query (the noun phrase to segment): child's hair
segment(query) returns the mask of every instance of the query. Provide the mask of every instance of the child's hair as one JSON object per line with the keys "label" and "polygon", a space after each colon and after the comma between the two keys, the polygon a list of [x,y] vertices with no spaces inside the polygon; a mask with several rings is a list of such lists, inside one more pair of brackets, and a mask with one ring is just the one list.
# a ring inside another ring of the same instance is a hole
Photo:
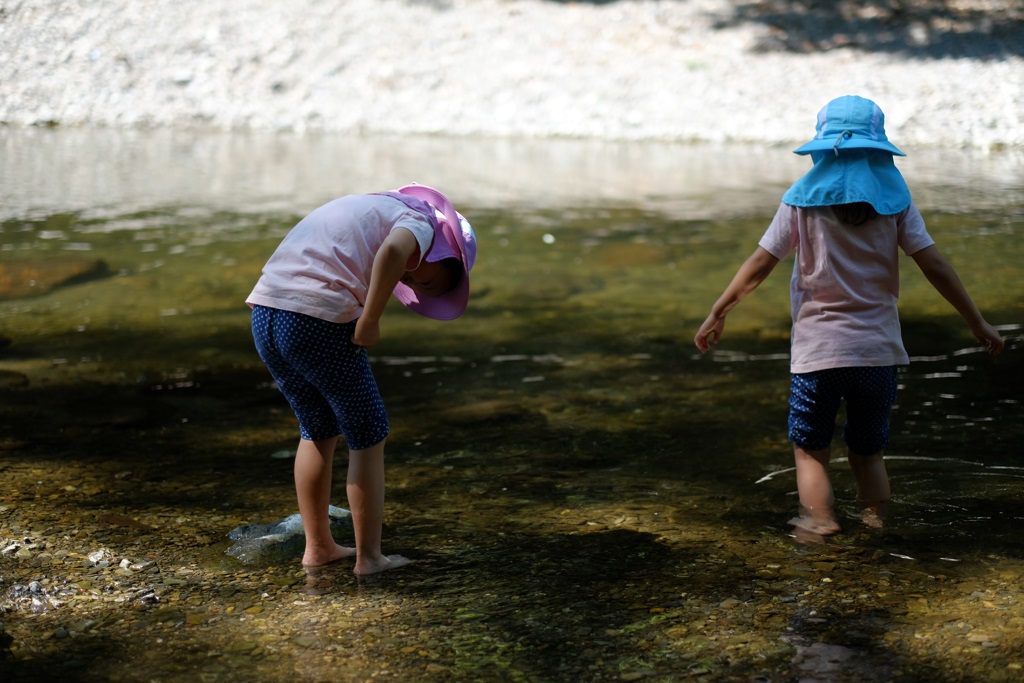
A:
{"label": "child's hair", "polygon": [[878,216],[878,213],[872,205],[866,202],[857,202],[845,204],[832,205],[831,208],[836,217],[845,224],[856,226],[862,225]]}

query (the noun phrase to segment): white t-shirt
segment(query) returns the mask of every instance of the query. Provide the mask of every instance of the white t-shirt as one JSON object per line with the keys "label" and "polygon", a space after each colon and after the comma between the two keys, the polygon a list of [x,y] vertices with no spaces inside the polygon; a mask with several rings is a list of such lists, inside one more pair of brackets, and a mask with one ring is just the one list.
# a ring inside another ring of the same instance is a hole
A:
{"label": "white t-shirt", "polygon": [[[419,260],[427,253],[433,241],[434,231],[427,217],[394,198],[380,195],[350,195],[332,201],[316,209],[300,221],[285,237],[264,267],[260,278],[246,301],[250,305],[260,305],[304,314],[332,322],[347,323],[360,317],[367,295],[367,287],[375,255],[390,232],[397,228],[408,229],[419,243]],[[419,266],[417,262],[406,264],[409,271]]]}
{"label": "white t-shirt", "polygon": [[795,207],[782,203],[759,245],[780,260],[796,250],[791,286],[792,326],[791,353],[791,373],[804,373],[837,367],[906,365],[910,361],[903,344],[897,308],[899,289],[899,248],[908,256],[934,244],[914,203],[899,214],[878,217],[859,226],[850,226],[839,221],[829,207]]}

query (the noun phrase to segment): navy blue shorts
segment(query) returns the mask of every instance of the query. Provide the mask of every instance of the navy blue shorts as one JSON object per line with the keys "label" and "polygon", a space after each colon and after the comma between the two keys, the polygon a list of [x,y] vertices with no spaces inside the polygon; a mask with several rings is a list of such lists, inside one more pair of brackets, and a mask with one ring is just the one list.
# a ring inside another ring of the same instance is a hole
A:
{"label": "navy blue shorts", "polygon": [[381,442],[389,433],[388,417],[371,370],[366,349],[351,342],[356,322],[339,324],[292,312],[256,305],[252,312],[252,331],[257,351],[298,419],[302,439],[319,440],[344,435],[350,450],[362,450]]}
{"label": "navy blue shorts", "polygon": [[846,367],[792,375],[791,380],[789,423],[789,441],[805,450],[814,451],[830,446],[835,430],[835,420],[842,400],[846,401],[847,420],[843,430],[843,439],[851,453],[857,455],[872,455],[884,449],[889,442],[889,416],[897,394],[897,366],[881,367]]}

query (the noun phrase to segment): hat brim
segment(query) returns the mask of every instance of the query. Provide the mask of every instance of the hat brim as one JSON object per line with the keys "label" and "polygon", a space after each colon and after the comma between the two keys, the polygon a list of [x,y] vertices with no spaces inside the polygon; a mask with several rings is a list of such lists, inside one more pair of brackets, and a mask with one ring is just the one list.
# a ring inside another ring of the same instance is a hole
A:
{"label": "hat brim", "polygon": [[468,274],[464,273],[459,283],[450,291],[442,295],[434,297],[422,296],[404,284],[399,282],[393,291],[394,296],[405,306],[410,310],[422,316],[437,320],[452,320],[461,316],[468,306],[469,294]]}
{"label": "hat brim", "polygon": [[785,192],[781,200],[790,206],[805,207],[821,207],[863,202],[871,204],[880,215],[894,215],[905,209],[912,202],[909,188],[895,165],[891,154],[876,154],[862,150],[838,156],[816,149],[814,166]]}
{"label": "hat brim", "polygon": [[454,289],[442,295],[433,297],[422,296],[403,283],[396,284],[393,294],[404,305],[415,313],[437,320],[450,320],[460,317],[467,307],[469,298],[469,272],[471,265],[468,260],[466,243],[462,238],[461,217],[447,198],[439,191],[429,186],[414,184],[397,189],[397,192],[415,197],[429,204],[444,216],[444,220],[440,222],[440,232],[446,243],[442,245],[433,245],[424,260],[434,262],[453,257],[457,257],[462,265],[462,276]]}
{"label": "hat brim", "polygon": [[[840,152],[845,149],[875,149],[885,151],[901,157],[907,155],[889,141],[876,140],[854,136],[843,140],[838,148]],[[836,143],[837,137],[832,136],[824,138],[816,138],[792,151],[799,155],[806,155],[818,151],[830,151],[836,149]]]}

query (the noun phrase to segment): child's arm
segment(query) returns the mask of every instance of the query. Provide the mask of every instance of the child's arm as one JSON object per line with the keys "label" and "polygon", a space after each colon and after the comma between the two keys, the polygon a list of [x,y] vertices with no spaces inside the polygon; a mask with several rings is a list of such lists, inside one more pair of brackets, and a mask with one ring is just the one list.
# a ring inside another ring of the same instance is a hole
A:
{"label": "child's arm", "polygon": [[409,261],[418,254],[419,246],[412,232],[405,229],[393,229],[375,255],[368,285],[368,293],[352,339],[355,344],[366,347],[374,346],[380,339],[379,321],[388,300],[396,285],[407,270]]}
{"label": "child's arm", "polygon": [[717,344],[723,332],[726,316],[742,300],[756,289],[771,272],[780,260],[763,248],[759,246],[751,256],[743,263],[726,289],[713,306],[709,315],[696,334],[694,341],[700,351],[705,352],[709,350],[711,344]]}
{"label": "child's arm", "polygon": [[984,318],[968,294],[955,270],[942,255],[936,246],[932,245],[911,255],[914,260],[930,283],[956,310],[968,324],[972,333],[986,348],[991,355],[995,356],[1002,352],[1005,343],[1000,335]]}

